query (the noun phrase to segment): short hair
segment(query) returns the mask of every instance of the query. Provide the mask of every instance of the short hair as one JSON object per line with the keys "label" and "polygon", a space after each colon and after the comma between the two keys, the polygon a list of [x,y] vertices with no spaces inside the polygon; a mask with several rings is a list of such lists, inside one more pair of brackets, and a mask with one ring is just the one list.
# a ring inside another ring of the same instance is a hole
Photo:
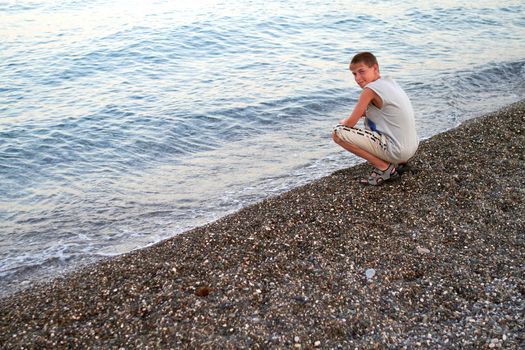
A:
{"label": "short hair", "polygon": [[353,57],[350,63],[350,65],[356,64],[363,63],[369,67],[371,67],[375,64],[379,65],[378,64],[378,62],[376,58],[372,53],[368,52],[360,52]]}

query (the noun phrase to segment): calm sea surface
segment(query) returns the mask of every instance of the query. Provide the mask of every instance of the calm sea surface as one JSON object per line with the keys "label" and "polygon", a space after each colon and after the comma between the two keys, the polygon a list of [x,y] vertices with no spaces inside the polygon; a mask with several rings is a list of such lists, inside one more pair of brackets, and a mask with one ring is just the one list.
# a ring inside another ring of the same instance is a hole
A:
{"label": "calm sea surface", "polygon": [[358,51],[370,50],[379,57],[382,74],[394,77],[408,92],[416,110],[419,135],[423,139],[525,97],[525,3],[521,1],[360,1],[270,1],[66,0],[0,1],[0,295],[37,280],[48,279],[82,264],[143,247],[230,213],[242,207],[356,163],[357,159],[343,152],[330,140],[331,127],[350,112],[360,91],[347,70],[348,60]]}

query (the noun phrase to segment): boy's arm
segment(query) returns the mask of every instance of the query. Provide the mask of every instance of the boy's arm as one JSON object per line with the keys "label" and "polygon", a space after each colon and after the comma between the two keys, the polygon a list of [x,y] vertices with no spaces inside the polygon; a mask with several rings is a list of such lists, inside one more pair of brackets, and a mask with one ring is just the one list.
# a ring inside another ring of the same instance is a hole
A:
{"label": "boy's arm", "polygon": [[360,118],[364,116],[366,111],[367,107],[376,95],[374,91],[368,88],[365,88],[359,97],[358,101],[352,112],[350,116],[340,121],[340,124],[344,125],[348,127],[353,127],[356,125]]}

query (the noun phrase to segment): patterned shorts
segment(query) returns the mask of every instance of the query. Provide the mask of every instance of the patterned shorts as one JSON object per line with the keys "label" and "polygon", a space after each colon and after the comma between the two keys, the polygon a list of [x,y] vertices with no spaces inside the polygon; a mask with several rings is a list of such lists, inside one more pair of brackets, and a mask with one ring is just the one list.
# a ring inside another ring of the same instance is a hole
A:
{"label": "patterned shorts", "polygon": [[337,125],[333,131],[339,138],[345,142],[356,146],[378,157],[379,158],[388,162],[394,162],[387,150],[387,141],[386,137],[376,132],[368,130],[353,127],[353,128],[342,125]]}

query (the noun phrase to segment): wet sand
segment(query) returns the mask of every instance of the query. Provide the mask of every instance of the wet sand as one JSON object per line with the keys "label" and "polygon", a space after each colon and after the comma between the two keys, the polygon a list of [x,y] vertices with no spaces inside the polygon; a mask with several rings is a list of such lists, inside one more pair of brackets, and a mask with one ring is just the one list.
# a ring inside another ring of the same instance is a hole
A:
{"label": "wet sand", "polygon": [[519,349],[525,347],[525,100],[497,112],[473,120],[423,142],[411,163],[412,169],[398,180],[379,187],[364,187],[355,179],[368,173],[369,167],[364,164],[337,172],[309,184],[243,209],[236,213],[151,247],[92,265],[43,285],[36,286],[0,300],[0,343],[4,349],[37,348],[175,348],[411,348]]}

